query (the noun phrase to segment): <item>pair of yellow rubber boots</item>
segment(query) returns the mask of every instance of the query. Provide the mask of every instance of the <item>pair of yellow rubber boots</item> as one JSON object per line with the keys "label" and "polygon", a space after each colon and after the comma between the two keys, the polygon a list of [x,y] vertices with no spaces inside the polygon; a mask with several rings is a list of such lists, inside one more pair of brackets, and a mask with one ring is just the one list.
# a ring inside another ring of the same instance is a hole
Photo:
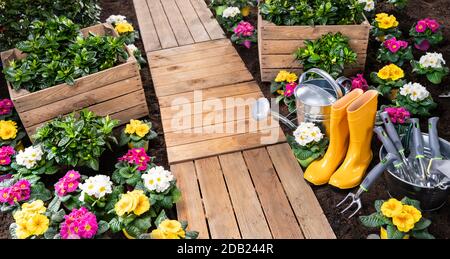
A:
{"label": "pair of yellow rubber boots", "polygon": [[331,109],[330,134],[330,143],[327,151],[322,159],[314,162],[308,167],[304,175],[304,178],[315,185],[322,185],[328,183],[340,189],[347,189],[352,188],[360,184],[373,156],[371,149],[371,142],[376,115],[378,93],[374,90],[370,90],[364,93],[361,89],[355,89],[334,103]]}

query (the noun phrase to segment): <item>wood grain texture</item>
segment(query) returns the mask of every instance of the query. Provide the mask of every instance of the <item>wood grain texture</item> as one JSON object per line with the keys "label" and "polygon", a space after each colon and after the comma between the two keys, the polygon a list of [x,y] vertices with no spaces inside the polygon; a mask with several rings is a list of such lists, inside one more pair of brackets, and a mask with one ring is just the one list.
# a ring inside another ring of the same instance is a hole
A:
{"label": "wood grain texture", "polygon": [[164,11],[164,9],[160,1],[161,0],[146,0],[149,8],[151,17],[152,17],[159,40],[162,48],[166,48],[177,47],[178,45],[174,32],[173,32],[168,19]]}
{"label": "wood grain texture", "polygon": [[273,163],[289,200],[301,227],[306,238],[317,239],[335,239],[336,237],[327,220],[313,192],[310,187],[303,178],[303,173],[301,168],[294,157],[288,144],[281,144],[267,147],[268,152]]}
{"label": "wood grain texture", "polygon": [[186,45],[195,43],[187,26],[175,1],[176,0],[163,0],[161,2],[168,19],[171,27],[179,46]]}
{"label": "wood grain texture", "polygon": [[161,44],[159,40],[158,35],[146,1],[144,0],[133,0],[134,7],[136,14],[139,26],[140,31],[140,35],[145,48],[145,52],[148,52],[156,50],[161,49]]}
{"label": "wood grain texture", "polygon": [[218,239],[218,238],[231,239],[235,239],[241,237],[227,189],[219,162],[217,157],[212,157],[196,160],[195,161],[195,165],[204,203],[206,215],[208,222],[211,238]]}
{"label": "wood grain texture", "polygon": [[273,238],[267,223],[257,195],[241,152],[233,153],[219,156],[220,163],[223,171],[233,206],[239,226],[242,238],[259,239],[264,239]]}
{"label": "wood grain texture", "polygon": [[186,23],[191,34],[195,42],[201,42],[208,41],[211,39],[208,34],[197,14],[190,1],[188,0],[176,0],[176,2],[180,10],[185,22]]}
{"label": "wood grain texture", "polygon": [[249,150],[243,152],[245,160],[257,192],[268,223],[274,238],[303,238],[303,235],[288,201],[276,172],[272,165],[270,158],[265,147]]}
{"label": "wood grain texture", "polygon": [[205,215],[195,169],[194,162],[190,161],[185,163],[173,164],[169,167],[177,180],[177,185],[182,193],[181,200],[176,204],[178,220],[184,220],[188,222],[188,230],[200,232],[199,233],[198,239],[205,239],[209,238],[209,234]]}
{"label": "wood grain texture", "polygon": [[211,39],[221,39],[226,38],[224,31],[222,29],[217,21],[213,16],[212,12],[209,9],[207,5],[204,0],[190,0],[192,5],[197,13],[197,14],[202,22]]}

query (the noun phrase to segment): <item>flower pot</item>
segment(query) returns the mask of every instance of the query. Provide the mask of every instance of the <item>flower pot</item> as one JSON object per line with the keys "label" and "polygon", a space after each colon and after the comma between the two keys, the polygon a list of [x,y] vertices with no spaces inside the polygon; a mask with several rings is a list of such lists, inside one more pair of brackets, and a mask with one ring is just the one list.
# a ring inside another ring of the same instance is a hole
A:
{"label": "flower pot", "polygon": [[[385,228],[381,227],[380,230],[380,238],[383,239],[388,239],[387,234],[387,230]],[[405,239],[409,239],[409,235],[406,235],[402,238]]]}
{"label": "flower pot", "polygon": [[241,10],[241,13],[243,17],[246,17],[250,15],[251,10],[250,6],[245,6],[247,7],[243,7]]}
{"label": "flower pot", "polygon": [[136,239],[136,238],[132,236],[128,233],[127,232],[125,229],[122,229],[123,234],[124,234],[127,239]]}
{"label": "flower pot", "polygon": [[[144,145],[143,147],[146,152],[148,151],[149,145],[149,141],[145,141]],[[131,142],[128,143],[128,148],[131,149],[135,148],[134,147],[133,143]]]}

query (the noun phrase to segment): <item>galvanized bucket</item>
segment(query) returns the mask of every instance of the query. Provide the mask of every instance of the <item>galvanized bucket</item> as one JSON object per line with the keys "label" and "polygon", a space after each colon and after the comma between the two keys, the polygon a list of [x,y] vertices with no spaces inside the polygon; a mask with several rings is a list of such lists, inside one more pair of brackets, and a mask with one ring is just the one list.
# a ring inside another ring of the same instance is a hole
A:
{"label": "galvanized bucket", "polygon": [[[298,86],[295,88],[294,93],[296,99],[297,115],[298,123],[305,122],[312,122],[325,129],[327,135],[329,136],[331,107],[333,103],[346,94],[351,90],[350,86],[351,82],[348,78],[342,77],[339,78],[335,81],[333,77],[321,69],[313,68],[303,73],[300,77]],[[315,74],[320,76],[320,78],[315,78],[307,81],[307,74]]]}
{"label": "galvanized bucket", "polygon": [[[445,204],[450,193],[450,187],[445,188],[439,187],[427,187],[407,182],[395,174],[395,170],[392,165],[385,170],[385,177],[387,184],[387,190],[389,195],[394,198],[401,199],[406,196],[421,202],[421,208],[426,211],[430,211],[437,210]],[[450,143],[440,137],[440,145],[442,154],[446,159],[450,159]],[[424,149],[426,157],[431,155],[431,151],[429,147],[429,139],[428,134],[422,133],[424,141]],[[385,157],[387,153],[383,146],[382,146],[379,152],[380,161]]]}

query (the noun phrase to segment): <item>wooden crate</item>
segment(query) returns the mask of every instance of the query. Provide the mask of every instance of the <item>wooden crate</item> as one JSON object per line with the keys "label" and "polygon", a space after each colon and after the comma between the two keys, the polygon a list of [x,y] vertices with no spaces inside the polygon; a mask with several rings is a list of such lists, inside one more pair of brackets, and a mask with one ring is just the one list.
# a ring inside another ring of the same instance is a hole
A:
{"label": "wooden crate", "polygon": [[280,70],[285,69],[298,74],[302,73],[302,67],[292,54],[300,47],[304,47],[304,40],[314,40],[319,38],[323,35],[329,33],[335,33],[340,32],[351,40],[349,42],[351,48],[356,52],[358,56],[356,64],[345,68],[344,74],[351,75],[359,71],[364,71],[366,59],[370,28],[370,24],[367,20],[359,25],[337,25],[315,26],[278,26],[270,22],[263,20],[261,15],[258,16],[258,41],[260,68],[262,81],[267,82],[272,81]]}
{"label": "wooden crate", "polygon": [[[143,117],[148,115],[148,108],[141,80],[138,63],[133,54],[127,49],[129,53],[129,58],[123,63],[116,66],[75,80],[75,85],[71,86],[64,83],[38,91],[31,93],[26,90],[15,91],[8,81],[7,85],[9,93],[22,122],[30,138],[35,132],[36,128],[60,115],[66,115],[72,112],[87,108],[99,115],[103,116],[110,115],[112,118],[121,120],[121,124],[127,123],[131,119]],[[108,24],[101,24],[83,29],[82,32],[85,36],[90,32],[100,35],[107,35],[118,36],[115,30]],[[1,53],[1,57],[4,67],[8,65],[10,61],[24,58],[26,55],[16,49],[12,49]]]}

